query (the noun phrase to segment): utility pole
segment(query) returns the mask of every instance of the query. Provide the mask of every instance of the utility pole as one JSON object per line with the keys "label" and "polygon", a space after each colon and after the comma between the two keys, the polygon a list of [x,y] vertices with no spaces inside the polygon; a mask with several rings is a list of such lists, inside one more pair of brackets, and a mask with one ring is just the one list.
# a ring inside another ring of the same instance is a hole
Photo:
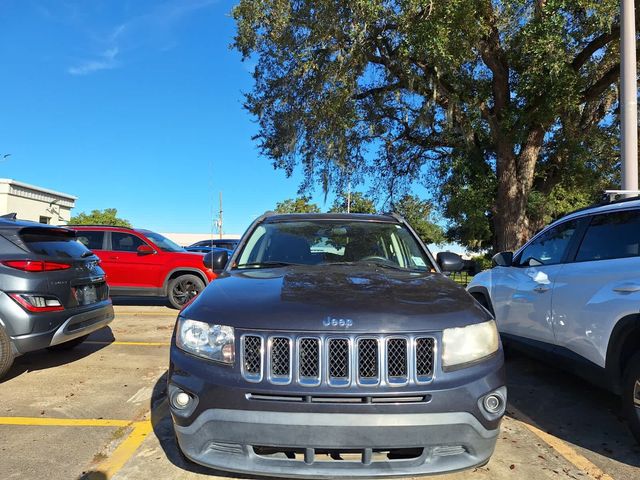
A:
{"label": "utility pole", "polygon": [[219,192],[219,217],[218,221],[219,231],[219,238],[222,239],[223,237],[223,211],[222,196],[222,192]]}
{"label": "utility pole", "polygon": [[347,202],[347,213],[350,213],[351,195],[351,183],[352,182],[348,181]]}
{"label": "utility pole", "polygon": [[621,67],[620,95],[621,141],[622,190],[638,191],[638,143],[637,90],[636,45],[635,12],[634,0],[621,0],[620,20]]}

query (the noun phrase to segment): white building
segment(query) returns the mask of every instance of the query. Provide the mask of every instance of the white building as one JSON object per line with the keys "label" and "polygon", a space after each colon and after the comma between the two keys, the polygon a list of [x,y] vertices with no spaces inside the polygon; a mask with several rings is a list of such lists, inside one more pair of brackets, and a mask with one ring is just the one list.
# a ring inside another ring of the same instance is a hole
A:
{"label": "white building", "polygon": [[67,194],[8,179],[0,179],[0,215],[16,213],[16,218],[54,225],[64,225],[69,222],[71,215],[71,209],[74,208],[77,197]]}

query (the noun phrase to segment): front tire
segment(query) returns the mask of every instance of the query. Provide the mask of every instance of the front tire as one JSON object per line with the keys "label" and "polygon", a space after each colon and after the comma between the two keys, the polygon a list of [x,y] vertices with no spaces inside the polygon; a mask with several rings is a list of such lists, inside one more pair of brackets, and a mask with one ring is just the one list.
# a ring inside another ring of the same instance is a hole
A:
{"label": "front tire", "polygon": [[640,443],[640,351],[630,358],[624,378],[623,403],[629,427],[637,442]]}
{"label": "front tire", "polygon": [[205,289],[205,284],[198,276],[186,274],[188,275],[182,275],[171,280],[168,287],[168,300],[173,308],[180,309],[192,299]]}
{"label": "front tire", "polygon": [[5,331],[0,325],[0,380],[8,371],[13,363],[14,357],[11,342],[9,336]]}

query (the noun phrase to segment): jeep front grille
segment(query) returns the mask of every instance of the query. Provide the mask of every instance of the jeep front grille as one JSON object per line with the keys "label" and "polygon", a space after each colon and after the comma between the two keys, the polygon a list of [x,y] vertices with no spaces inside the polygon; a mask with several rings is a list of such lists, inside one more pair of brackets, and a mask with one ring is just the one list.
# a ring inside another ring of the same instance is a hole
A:
{"label": "jeep front grille", "polygon": [[299,340],[298,353],[298,378],[301,383],[312,385],[317,385],[320,381],[320,340],[317,338],[303,338]]}
{"label": "jeep front grille", "polygon": [[276,383],[288,383],[291,376],[291,340],[287,337],[271,337],[270,354],[270,376],[272,380],[276,380]]}
{"label": "jeep front grille", "polygon": [[262,365],[262,338],[258,336],[248,335],[243,337],[242,344],[242,364],[244,376],[253,381],[259,380],[261,379]]}
{"label": "jeep front grille", "polygon": [[407,340],[403,338],[392,338],[387,340],[386,350],[387,356],[387,378],[390,383],[404,383],[407,381],[408,371]]}
{"label": "jeep front grille", "polygon": [[416,375],[418,379],[428,379],[432,377],[433,373],[433,365],[434,361],[433,357],[434,345],[434,339],[430,337],[416,338]]}
{"label": "jeep front grille", "polygon": [[286,334],[270,336],[259,333],[250,333],[241,336],[241,370],[245,379],[252,382],[266,381],[276,384],[286,384],[293,382],[306,386],[317,386],[323,383],[331,386],[366,385],[397,385],[429,383],[432,379],[435,369],[435,354],[436,342],[433,336],[415,335],[368,336],[355,334],[342,336],[324,335],[313,336],[301,334]]}
{"label": "jeep front grille", "polygon": [[379,377],[378,346],[378,340],[374,338],[358,339],[358,375],[361,382],[372,382],[376,383]]}

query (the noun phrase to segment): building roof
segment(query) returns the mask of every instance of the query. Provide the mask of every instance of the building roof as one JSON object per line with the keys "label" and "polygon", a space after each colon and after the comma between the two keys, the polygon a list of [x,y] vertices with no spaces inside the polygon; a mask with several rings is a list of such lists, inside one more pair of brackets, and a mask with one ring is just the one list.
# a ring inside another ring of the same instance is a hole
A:
{"label": "building roof", "polygon": [[0,178],[0,184],[4,184],[13,185],[19,187],[60,197],[73,201],[77,200],[78,197],[65,193],[29,184],[11,179],[5,178]]}

